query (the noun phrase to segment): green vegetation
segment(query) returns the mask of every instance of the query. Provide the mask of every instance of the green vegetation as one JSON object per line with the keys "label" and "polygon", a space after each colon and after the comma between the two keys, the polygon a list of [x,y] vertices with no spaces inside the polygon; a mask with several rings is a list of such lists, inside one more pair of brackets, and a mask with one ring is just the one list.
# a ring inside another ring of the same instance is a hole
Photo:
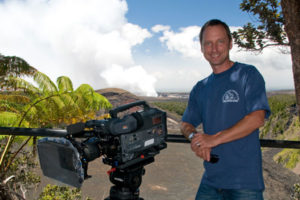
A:
{"label": "green vegetation", "polygon": [[296,100],[295,95],[275,95],[268,98],[269,103],[271,111],[271,115],[267,121],[265,122],[265,126],[262,128],[260,137],[262,138],[269,137],[267,138],[278,139],[283,139],[287,136],[284,135],[285,132],[289,127],[293,121],[293,116],[296,115]]}
{"label": "green vegetation", "polygon": [[[0,126],[5,127],[55,128],[59,127],[63,128],[68,124],[84,121],[97,118],[97,112],[101,109],[106,110],[111,108],[112,106],[108,100],[100,94],[95,92],[93,88],[87,84],[82,84],[75,91],[70,79],[66,76],[62,76],[57,79],[56,84],[46,75],[29,66],[25,61],[17,57],[7,57],[0,55],[0,80],[2,80],[0,87]],[[36,137],[23,137],[9,135],[11,136],[0,136],[0,147],[1,151],[0,164],[0,199],[12,200],[13,199],[24,199],[26,191],[39,182],[39,178],[30,171],[36,166],[35,159]],[[61,188],[48,188],[50,194],[56,189],[58,193],[62,193],[61,199],[76,199],[75,192],[62,191]],[[35,83],[29,82],[21,78],[23,74],[31,77]],[[50,197],[47,199],[59,199]]]}
{"label": "green vegetation", "polygon": [[[29,190],[35,188],[38,183],[40,183],[40,177],[36,175],[33,171],[37,165],[35,161],[35,157],[31,153],[24,151],[20,152],[20,153],[18,157],[17,156],[7,172],[6,171],[5,178],[2,174],[1,178],[0,193],[0,199],[10,200],[19,199],[25,199],[26,193]],[[11,152],[9,152],[9,157],[11,156]],[[3,148],[1,148],[1,153],[3,150]]]}
{"label": "green vegetation", "polygon": [[300,184],[298,183],[297,183],[293,185],[293,194],[291,195],[291,199],[294,200],[299,200],[300,198]]}
{"label": "green vegetation", "polygon": [[300,150],[298,149],[284,149],[276,155],[274,156],[274,160],[278,163],[284,164],[283,165],[287,168],[292,169],[296,167],[296,165],[299,161]]}
{"label": "green vegetation", "polygon": [[[52,185],[48,184],[44,189],[40,196],[38,200],[81,200],[82,198],[80,189],[72,188],[67,187],[63,186]],[[90,198],[86,198],[86,200],[91,200]]]}
{"label": "green vegetation", "polygon": [[153,104],[163,110],[169,111],[170,112],[177,113],[179,115],[183,115],[184,112],[187,105],[187,102],[181,102],[171,101],[168,101],[164,102],[154,102]]}

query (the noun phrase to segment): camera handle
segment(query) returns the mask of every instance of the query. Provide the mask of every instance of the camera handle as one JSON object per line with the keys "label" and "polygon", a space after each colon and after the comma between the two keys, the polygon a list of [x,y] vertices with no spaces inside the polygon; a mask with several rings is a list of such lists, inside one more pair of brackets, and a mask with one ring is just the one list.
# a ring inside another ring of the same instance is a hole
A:
{"label": "camera handle", "polygon": [[136,106],[143,106],[145,110],[150,108],[148,104],[144,101],[137,101],[132,103],[131,103],[120,106],[114,109],[109,111],[110,116],[113,118],[117,118],[117,114],[120,112],[122,112]]}

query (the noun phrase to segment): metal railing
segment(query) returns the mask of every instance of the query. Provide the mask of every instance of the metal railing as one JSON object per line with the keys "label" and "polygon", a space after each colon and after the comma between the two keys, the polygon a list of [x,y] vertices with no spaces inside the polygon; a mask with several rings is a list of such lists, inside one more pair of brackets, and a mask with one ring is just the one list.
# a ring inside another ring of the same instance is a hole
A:
{"label": "metal railing", "polygon": [[[63,137],[67,135],[67,131],[65,130],[46,129],[44,128],[32,128],[34,129],[26,128],[20,128],[4,127],[0,127],[0,135],[12,135],[33,136],[38,136],[42,135],[46,137]],[[260,140],[261,147],[280,148],[287,148],[300,149],[300,141],[281,140],[261,139]],[[167,142],[176,143],[190,143],[190,141],[186,139],[183,135],[179,134],[167,134],[167,138],[166,140]]]}
{"label": "metal railing", "polygon": [[[279,140],[264,139],[260,139],[261,148],[262,147],[279,148],[287,148],[300,149],[300,141]],[[178,143],[190,143],[190,141],[186,139],[183,135],[175,134],[168,134],[167,137],[167,142]]]}

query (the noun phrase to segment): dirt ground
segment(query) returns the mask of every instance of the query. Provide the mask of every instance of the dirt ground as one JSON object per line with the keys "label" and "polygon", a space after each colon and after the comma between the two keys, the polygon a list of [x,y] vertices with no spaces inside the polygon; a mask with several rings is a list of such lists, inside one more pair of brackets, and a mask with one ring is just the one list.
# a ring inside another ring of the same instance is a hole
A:
{"label": "dirt ground", "polygon": [[[167,149],[162,150],[160,154],[155,157],[155,162],[145,166],[146,172],[143,178],[142,184],[140,188],[140,196],[146,200],[193,200],[200,182],[203,171],[202,161],[196,158],[194,154],[191,152],[188,144],[182,144],[168,143]],[[277,149],[268,149],[263,152],[264,177],[266,188],[264,194],[265,200],[285,200],[289,199],[292,192],[292,187],[294,183],[300,183],[300,178],[291,171],[284,168],[277,164],[271,159]],[[92,176],[92,178],[86,180],[82,187],[82,194],[84,198],[89,197],[95,200],[102,200],[109,196],[109,190],[112,185],[106,172],[110,169],[110,166],[103,164],[100,158],[90,163],[88,174]],[[42,176],[42,183],[38,189],[30,192],[30,199],[35,199],[42,189],[47,184],[60,184],[46,177]]]}

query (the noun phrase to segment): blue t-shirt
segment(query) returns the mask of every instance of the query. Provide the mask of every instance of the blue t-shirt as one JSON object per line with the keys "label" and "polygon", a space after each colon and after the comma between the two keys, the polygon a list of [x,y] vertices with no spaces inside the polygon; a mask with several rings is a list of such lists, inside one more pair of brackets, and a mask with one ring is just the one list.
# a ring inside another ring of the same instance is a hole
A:
{"label": "blue t-shirt", "polygon": [[[255,67],[237,62],[229,69],[219,74],[212,74],[208,77],[198,82],[193,88],[190,94],[188,105],[182,117],[182,122],[187,122],[196,127],[202,123],[203,127],[204,133],[212,135],[231,127],[247,115],[256,110],[266,110],[266,118],[270,115],[270,111],[266,94],[264,79]],[[219,155],[219,161],[214,164],[204,161],[205,172],[202,179],[202,182],[211,186],[224,189],[251,189],[264,190],[264,185],[262,171],[262,162],[259,138],[259,131],[258,129],[244,138],[216,146],[212,149],[212,153]]]}

